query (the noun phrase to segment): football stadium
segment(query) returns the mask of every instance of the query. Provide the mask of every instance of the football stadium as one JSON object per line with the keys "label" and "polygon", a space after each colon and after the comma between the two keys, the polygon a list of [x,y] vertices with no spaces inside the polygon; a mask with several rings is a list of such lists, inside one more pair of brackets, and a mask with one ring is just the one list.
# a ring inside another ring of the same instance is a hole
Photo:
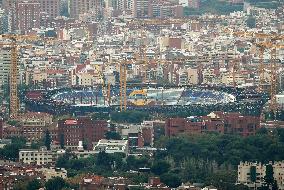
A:
{"label": "football stadium", "polygon": [[[141,89],[127,89],[126,96],[127,106],[144,106],[173,105],[179,105],[181,106],[195,104],[199,104],[206,105],[222,103],[224,104],[233,102],[237,101],[234,95],[225,92],[219,91],[206,89],[184,88],[145,88]],[[109,92],[103,89],[71,89],[64,91],[59,91],[50,96],[51,101],[56,104],[60,104],[76,106],[94,106],[101,107],[116,106],[120,105],[120,98],[121,98],[119,89],[112,88]]]}

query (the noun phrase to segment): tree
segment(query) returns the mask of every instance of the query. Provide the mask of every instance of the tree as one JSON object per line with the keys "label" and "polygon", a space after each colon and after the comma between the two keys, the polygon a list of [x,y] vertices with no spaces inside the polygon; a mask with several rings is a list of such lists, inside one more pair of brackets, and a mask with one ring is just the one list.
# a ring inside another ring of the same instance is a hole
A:
{"label": "tree", "polygon": [[206,181],[206,182],[208,185],[212,185],[216,187],[218,189],[226,189],[230,190],[235,188],[235,182],[237,177],[236,174],[237,172],[233,170],[234,171],[228,170],[222,170],[212,173],[208,174],[210,175]]}
{"label": "tree", "polygon": [[273,174],[274,174],[273,170],[273,166],[271,164],[267,164],[269,165],[266,165],[266,174],[264,178],[265,181],[268,187],[269,186],[271,185],[272,186],[274,182],[274,179]]}
{"label": "tree", "polygon": [[27,190],[27,186],[28,182],[26,181],[18,181],[14,184],[13,189],[14,190]]}
{"label": "tree", "polygon": [[0,157],[8,160],[12,160],[14,161],[18,159],[19,157],[19,150],[25,148],[26,142],[27,141],[23,138],[19,137],[13,137],[12,140],[11,144],[9,144],[5,145],[3,149],[0,149]]}
{"label": "tree", "polygon": [[82,144],[84,150],[87,150],[88,148],[88,140],[87,139],[83,139]]}
{"label": "tree", "polygon": [[175,174],[171,173],[168,173],[161,175],[161,181],[170,187],[176,188],[177,187],[181,185],[181,181],[180,177],[179,177]]}
{"label": "tree", "polygon": [[168,162],[164,161],[158,161],[154,162],[151,168],[151,170],[154,174],[159,175],[164,174],[162,173],[166,173],[168,172],[170,168],[170,164]]}
{"label": "tree", "polygon": [[248,186],[242,184],[238,184],[234,186],[233,190],[250,190]]}
{"label": "tree", "polygon": [[47,129],[45,132],[45,140],[44,138],[45,145],[47,148],[47,150],[50,150],[51,144],[51,139],[49,130]]}
{"label": "tree", "polygon": [[91,114],[91,118],[94,120],[109,120],[110,118],[109,113],[101,112],[103,113],[95,113]]}
{"label": "tree", "polygon": [[63,178],[59,177],[55,177],[51,179],[46,182],[45,185],[46,190],[62,190],[60,189],[64,188],[68,187],[68,185]]}
{"label": "tree", "polygon": [[15,120],[8,120],[7,123],[8,124],[12,126],[18,126],[19,125],[19,121]]}
{"label": "tree", "polygon": [[74,158],[74,154],[73,154],[68,150],[67,149],[66,153],[59,157],[56,162],[56,167],[61,168],[68,168],[69,166],[69,160],[73,158]]}
{"label": "tree", "polygon": [[121,112],[115,112],[111,113],[111,120],[115,122],[126,123],[140,123],[144,120],[146,120],[150,118],[150,117],[149,113],[140,111],[123,111]]}
{"label": "tree", "polygon": [[31,144],[31,149],[38,149],[43,146],[44,146],[44,142],[42,141],[33,141]]}
{"label": "tree", "polygon": [[114,131],[108,131],[107,133],[106,131],[105,138],[108,139],[117,140],[121,140],[121,138],[120,134]]}
{"label": "tree", "polygon": [[278,185],[276,180],[275,179],[272,185],[272,190],[278,190]]}
{"label": "tree", "polygon": [[63,149],[64,149],[64,143],[65,145],[64,140],[64,135],[65,134],[61,133],[59,138],[60,144],[60,148]]}
{"label": "tree", "polygon": [[28,190],[37,190],[42,187],[42,186],[41,182],[37,179],[33,179],[32,181],[28,182],[27,187]]}
{"label": "tree", "polygon": [[268,132],[267,128],[263,127],[259,129],[258,129],[256,133],[261,135],[265,135],[269,133]]}
{"label": "tree", "polygon": [[254,184],[255,185],[257,175],[256,177],[256,166],[251,166],[250,169],[250,178],[251,180]]}
{"label": "tree", "polygon": [[103,151],[101,153],[100,151],[97,155],[95,165],[105,169],[111,170],[112,161],[110,155]]}

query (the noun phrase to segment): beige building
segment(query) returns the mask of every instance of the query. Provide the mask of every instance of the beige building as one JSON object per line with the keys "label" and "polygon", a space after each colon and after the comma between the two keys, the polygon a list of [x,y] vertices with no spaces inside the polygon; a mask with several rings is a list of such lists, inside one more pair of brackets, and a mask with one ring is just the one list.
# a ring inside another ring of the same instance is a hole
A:
{"label": "beige building", "polygon": [[215,70],[210,68],[206,68],[208,69],[204,69],[202,75],[203,73],[203,83],[206,84],[216,84],[220,83],[220,77],[219,77],[215,74]]}
{"label": "beige building", "polygon": [[273,164],[274,178],[277,182],[279,190],[284,190],[284,163],[283,161],[281,162],[276,162]]}
{"label": "beige building", "polygon": [[178,84],[179,86],[188,85],[188,73],[186,69],[181,69],[178,71],[179,81],[178,79],[179,83]]}
{"label": "beige building", "polygon": [[92,74],[86,73],[79,73],[76,75],[77,85],[82,86],[92,86],[94,83],[94,76]]}
{"label": "beige building", "polygon": [[161,51],[163,51],[167,49],[168,48],[181,49],[185,49],[185,40],[183,38],[179,37],[174,37],[166,36],[162,36],[164,37],[159,37],[158,40],[159,45],[160,43],[160,47]]}
{"label": "beige building", "polygon": [[69,8],[70,12],[70,17],[73,18],[79,18],[80,14],[83,14],[91,11],[92,12],[96,12],[97,15],[98,13],[102,7],[102,0],[70,0]]}
{"label": "beige building", "polygon": [[37,169],[36,170],[42,173],[45,177],[45,179],[46,181],[52,178],[56,177],[60,177],[64,179],[68,178],[67,177],[67,170],[66,170],[63,168],[56,168],[50,167],[52,168],[44,168],[46,167]]}
{"label": "beige building", "polygon": [[[241,162],[238,166],[238,176],[237,183],[246,185],[247,186],[251,188],[258,188],[262,186],[265,183],[264,178],[266,174],[266,164],[259,163],[245,162]],[[279,190],[284,190],[284,161],[279,161],[281,162],[273,162],[275,163],[270,162],[269,164],[271,164],[273,168],[274,175],[274,179],[277,181],[278,187]],[[251,181],[251,172],[253,166],[255,168],[256,176],[256,181],[255,183]]]}
{"label": "beige building", "polygon": [[[233,83],[234,78],[233,80],[233,75],[231,73],[227,73],[223,75],[222,76],[222,83],[226,85],[233,85],[234,81]],[[240,75],[241,74],[236,74],[235,77],[235,81],[236,85],[240,85],[245,84],[245,80],[244,76]]]}
{"label": "beige building", "polygon": [[91,65],[84,65],[83,68],[76,68],[71,71],[70,77],[71,85],[74,86],[92,86],[96,84],[103,84],[103,80],[102,67],[94,64],[89,64]]}
{"label": "beige building", "polygon": [[197,85],[199,82],[198,69],[196,68],[188,68],[187,73],[188,71],[188,84],[195,85]]}
{"label": "beige building", "polygon": [[28,149],[21,149],[19,152],[19,161],[26,164],[47,165],[45,164],[55,164],[56,161],[59,155],[61,155],[60,152],[54,151],[49,151],[44,147],[38,150]]}

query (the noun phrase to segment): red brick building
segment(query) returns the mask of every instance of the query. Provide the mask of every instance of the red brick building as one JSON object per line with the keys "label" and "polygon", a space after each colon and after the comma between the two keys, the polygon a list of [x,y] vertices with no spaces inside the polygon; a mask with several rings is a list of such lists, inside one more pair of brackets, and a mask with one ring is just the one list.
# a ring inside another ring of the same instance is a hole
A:
{"label": "red brick building", "polygon": [[237,134],[243,136],[255,135],[256,130],[260,128],[260,118],[252,116],[243,116],[239,113],[213,112],[206,116],[186,118],[172,118],[167,120],[165,126],[165,134],[170,137],[175,136],[182,133],[195,134],[206,133],[211,132],[215,132],[223,134]]}
{"label": "red brick building", "polygon": [[144,145],[148,146],[152,146],[153,145],[154,135],[154,131],[153,127],[143,127],[142,130],[142,134],[144,141]]}
{"label": "red brick building", "polygon": [[17,26],[20,31],[25,32],[33,28],[40,28],[40,5],[39,1],[35,0],[31,0],[33,1],[23,1],[17,2],[16,6],[17,14]]}
{"label": "red brick building", "polygon": [[41,12],[43,12],[47,14],[50,18],[54,18],[58,16],[60,16],[60,0],[39,0],[39,1],[41,5]]}
{"label": "red brick building", "polygon": [[5,126],[7,127],[3,128],[3,132],[2,137],[5,138],[17,137],[21,137],[25,138],[28,142],[34,142],[39,141],[43,139],[45,135],[47,130],[49,131],[52,141],[57,141],[57,139],[58,133],[57,128],[52,128],[48,126],[44,125],[35,125],[31,126],[25,125],[21,125],[17,127],[11,126]]}
{"label": "red brick building", "polygon": [[108,125],[106,121],[96,120],[97,121],[90,119],[92,118],[85,117],[81,117],[83,118],[73,119],[59,120],[58,123],[58,138],[59,140],[63,138],[64,140],[64,145],[68,148],[75,149],[78,147],[79,141],[83,141],[87,145],[87,149],[91,150],[93,147],[93,142],[97,142],[101,139],[103,139],[105,134],[107,131],[107,125]]}
{"label": "red brick building", "polygon": [[27,113],[19,115],[17,119],[20,123],[16,125],[18,126],[13,126],[7,125],[3,126],[2,134],[3,138],[19,137],[23,137],[29,142],[37,141],[42,140],[45,135],[47,129],[50,133],[52,140],[56,140],[57,136],[57,130],[55,126],[51,126],[51,125],[53,121],[53,116],[49,114],[40,112],[27,112]]}

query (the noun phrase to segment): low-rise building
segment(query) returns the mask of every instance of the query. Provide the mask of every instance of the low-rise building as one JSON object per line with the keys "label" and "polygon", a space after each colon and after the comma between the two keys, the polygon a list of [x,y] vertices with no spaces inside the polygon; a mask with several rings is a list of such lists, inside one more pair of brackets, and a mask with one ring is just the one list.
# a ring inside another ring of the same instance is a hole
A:
{"label": "low-rise building", "polygon": [[125,153],[127,156],[128,152],[128,141],[126,140],[112,140],[102,139],[95,145],[94,150],[97,151],[105,151],[107,153]]}
{"label": "low-rise building", "polygon": [[45,168],[40,168],[35,170],[41,172],[44,176],[46,181],[54,177],[60,177],[64,179],[68,178],[67,177],[67,170],[63,168],[52,168],[54,167],[47,168],[43,167]]}
{"label": "low-rise building", "polygon": [[62,155],[65,152],[54,151],[50,151],[48,150],[44,147],[43,147],[38,150],[28,149],[21,149],[19,152],[19,161],[25,164],[44,165],[51,165],[55,164],[56,160],[57,160],[58,156]]}

